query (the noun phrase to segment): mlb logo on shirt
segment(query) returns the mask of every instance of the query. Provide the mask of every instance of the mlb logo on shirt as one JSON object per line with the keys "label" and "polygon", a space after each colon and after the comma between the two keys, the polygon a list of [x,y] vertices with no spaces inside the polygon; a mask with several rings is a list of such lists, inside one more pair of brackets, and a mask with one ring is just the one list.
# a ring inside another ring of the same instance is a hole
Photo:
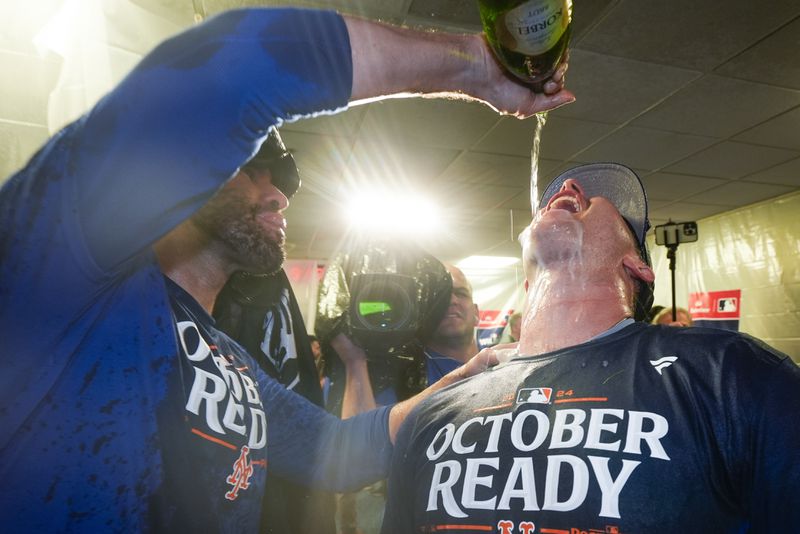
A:
{"label": "mlb logo on shirt", "polygon": [[518,391],[516,402],[518,404],[526,403],[543,404],[549,404],[552,394],[552,388],[523,388]]}

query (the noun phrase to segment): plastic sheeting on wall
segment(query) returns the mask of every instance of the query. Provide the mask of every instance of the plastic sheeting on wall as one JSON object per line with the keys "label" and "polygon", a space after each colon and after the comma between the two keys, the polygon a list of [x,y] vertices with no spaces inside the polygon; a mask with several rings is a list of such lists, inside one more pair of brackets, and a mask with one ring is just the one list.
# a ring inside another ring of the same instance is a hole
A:
{"label": "plastic sheeting on wall", "polygon": [[481,318],[477,334],[480,348],[490,346],[508,340],[502,339],[508,317],[515,311],[521,311],[524,301],[524,276],[520,263],[509,267],[486,269],[472,269],[465,267],[460,267],[473,287],[473,300],[478,306]]}
{"label": "plastic sheeting on wall", "polygon": [[[741,289],[741,314],[739,330],[754,336],[791,356],[796,362],[800,362],[800,214],[800,192],[787,195],[697,221],[699,240],[694,243],[683,244],[678,247],[676,258],[676,306],[689,308],[688,293]],[[655,245],[652,235],[648,240],[656,276],[655,304],[671,306],[671,281],[666,247]]]}

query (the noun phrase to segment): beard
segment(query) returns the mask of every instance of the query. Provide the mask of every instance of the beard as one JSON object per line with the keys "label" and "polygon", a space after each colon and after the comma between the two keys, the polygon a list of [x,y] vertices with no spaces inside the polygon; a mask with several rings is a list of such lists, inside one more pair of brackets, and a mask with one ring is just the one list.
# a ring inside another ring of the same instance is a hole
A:
{"label": "beard", "polygon": [[263,208],[249,204],[243,196],[235,191],[222,189],[192,217],[191,221],[213,241],[221,245],[237,267],[253,274],[273,274],[281,268],[286,258],[283,238],[267,233],[257,219],[257,215]]}

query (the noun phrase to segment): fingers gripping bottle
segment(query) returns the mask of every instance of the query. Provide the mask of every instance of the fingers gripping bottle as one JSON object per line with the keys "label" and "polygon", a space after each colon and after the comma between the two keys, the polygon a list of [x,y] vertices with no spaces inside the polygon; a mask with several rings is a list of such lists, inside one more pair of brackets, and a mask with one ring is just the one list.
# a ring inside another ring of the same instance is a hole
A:
{"label": "fingers gripping bottle", "polygon": [[538,92],[543,92],[543,85],[553,74],[567,52],[572,26],[572,0],[478,0],[479,8],[483,27],[487,39],[499,61],[513,74]]}

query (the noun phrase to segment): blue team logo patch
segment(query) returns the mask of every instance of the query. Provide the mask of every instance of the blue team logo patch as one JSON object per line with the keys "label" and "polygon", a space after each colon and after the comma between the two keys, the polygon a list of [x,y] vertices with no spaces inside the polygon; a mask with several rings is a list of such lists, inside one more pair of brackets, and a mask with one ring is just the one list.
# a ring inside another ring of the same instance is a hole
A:
{"label": "blue team logo patch", "polygon": [[552,396],[552,388],[546,387],[540,387],[538,388],[523,388],[518,390],[516,402],[518,404],[528,403],[537,404],[549,404]]}

